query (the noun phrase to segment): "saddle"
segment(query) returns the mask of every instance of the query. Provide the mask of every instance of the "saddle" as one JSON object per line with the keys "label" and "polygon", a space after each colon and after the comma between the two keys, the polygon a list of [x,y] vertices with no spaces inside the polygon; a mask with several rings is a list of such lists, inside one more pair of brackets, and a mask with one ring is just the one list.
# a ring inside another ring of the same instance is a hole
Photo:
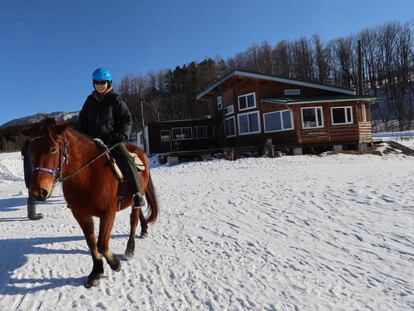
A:
{"label": "saddle", "polygon": [[[94,140],[99,149],[103,151],[107,151],[105,155],[116,177],[122,182],[124,182],[124,175],[117,162],[115,158],[108,152],[108,148],[102,141],[98,140]],[[134,159],[135,164],[137,168],[138,173],[143,171],[145,170],[145,166],[144,164],[138,156],[138,155],[132,152],[130,152],[130,156]]]}
{"label": "saddle", "polygon": [[[116,159],[111,155],[108,153],[106,153],[106,157],[107,157],[110,164],[117,178],[122,182],[124,181],[124,175],[122,172],[122,171],[117,163]],[[131,153],[130,151],[130,155],[134,160],[138,173],[145,170],[145,166],[144,164],[138,156],[135,153]]]}

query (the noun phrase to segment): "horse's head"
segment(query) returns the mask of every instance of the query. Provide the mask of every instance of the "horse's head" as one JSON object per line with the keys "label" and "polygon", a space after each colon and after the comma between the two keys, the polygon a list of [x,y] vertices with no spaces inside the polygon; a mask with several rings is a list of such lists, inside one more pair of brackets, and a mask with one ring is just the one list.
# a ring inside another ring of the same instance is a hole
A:
{"label": "horse's head", "polygon": [[64,133],[70,122],[57,122],[52,118],[46,118],[39,123],[38,123],[26,128],[21,131],[22,134],[30,138],[29,148],[32,156],[33,170],[30,187],[30,190],[33,196],[38,200],[45,200],[50,197],[54,185],[61,173],[61,169],[64,159],[66,156],[66,143],[64,137]]}

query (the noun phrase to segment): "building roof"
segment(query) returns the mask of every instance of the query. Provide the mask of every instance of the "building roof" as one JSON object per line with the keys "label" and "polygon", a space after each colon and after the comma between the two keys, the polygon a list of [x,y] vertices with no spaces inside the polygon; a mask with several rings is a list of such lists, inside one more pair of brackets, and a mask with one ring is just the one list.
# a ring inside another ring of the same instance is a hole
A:
{"label": "building roof", "polygon": [[307,98],[301,97],[292,97],[272,98],[262,99],[261,101],[262,103],[279,104],[285,105],[302,104],[320,102],[341,102],[361,100],[368,101],[374,101],[372,102],[378,101],[378,98],[370,96],[354,95],[340,95],[336,96],[312,97]]}
{"label": "building roof", "polygon": [[218,81],[212,84],[198,94],[197,95],[197,100],[198,100],[229,79],[235,76],[239,76],[259,79],[278,82],[291,84],[301,86],[331,91],[343,94],[350,95],[355,95],[356,91],[355,90],[339,87],[331,86],[323,84],[298,80],[287,78],[271,75],[255,72],[241,70],[235,69],[225,76]]}

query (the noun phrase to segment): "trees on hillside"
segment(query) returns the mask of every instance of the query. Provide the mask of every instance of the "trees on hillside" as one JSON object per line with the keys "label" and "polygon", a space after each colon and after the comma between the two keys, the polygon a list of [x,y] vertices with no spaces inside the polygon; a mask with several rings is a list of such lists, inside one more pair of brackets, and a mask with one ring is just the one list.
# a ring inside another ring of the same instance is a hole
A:
{"label": "trees on hillside", "polygon": [[412,101],[414,92],[413,47],[412,25],[391,22],[372,29],[366,29],[357,34],[335,39],[328,42],[322,42],[319,36],[315,35],[310,39],[306,38],[290,41],[283,40],[272,46],[267,42],[252,45],[247,50],[225,60],[221,58],[206,59],[199,63],[192,62],[182,66],[144,75],[124,77],[119,87],[120,92],[128,98],[131,111],[134,115],[134,121],[139,127],[142,122],[139,98],[147,87],[151,87],[153,91],[144,96],[144,119],[150,121],[192,118],[204,116],[207,112],[205,105],[197,104],[195,99],[197,92],[221,77],[232,69],[250,70],[294,79],[305,80],[349,88],[358,88],[358,64],[357,41],[361,41],[363,47],[364,93],[382,98],[381,102],[374,106],[374,117],[383,121],[398,120],[402,129],[414,120],[414,108]]}

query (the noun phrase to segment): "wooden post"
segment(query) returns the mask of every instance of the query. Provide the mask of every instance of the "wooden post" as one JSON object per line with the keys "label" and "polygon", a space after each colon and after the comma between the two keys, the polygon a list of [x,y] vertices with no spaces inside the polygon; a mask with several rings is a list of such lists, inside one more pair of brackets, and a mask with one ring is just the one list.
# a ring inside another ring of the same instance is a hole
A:
{"label": "wooden post", "polygon": [[224,156],[226,160],[234,161],[235,159],[235,152],[234,148],[228,148],[224,149]]}
{"label": "wooden post", "polygon": [[264,148],[264,153],[267,157],[271,157],[271,158],[275,157],[274,146],[272,143],[272,138],[267,138],[266,141]]}

